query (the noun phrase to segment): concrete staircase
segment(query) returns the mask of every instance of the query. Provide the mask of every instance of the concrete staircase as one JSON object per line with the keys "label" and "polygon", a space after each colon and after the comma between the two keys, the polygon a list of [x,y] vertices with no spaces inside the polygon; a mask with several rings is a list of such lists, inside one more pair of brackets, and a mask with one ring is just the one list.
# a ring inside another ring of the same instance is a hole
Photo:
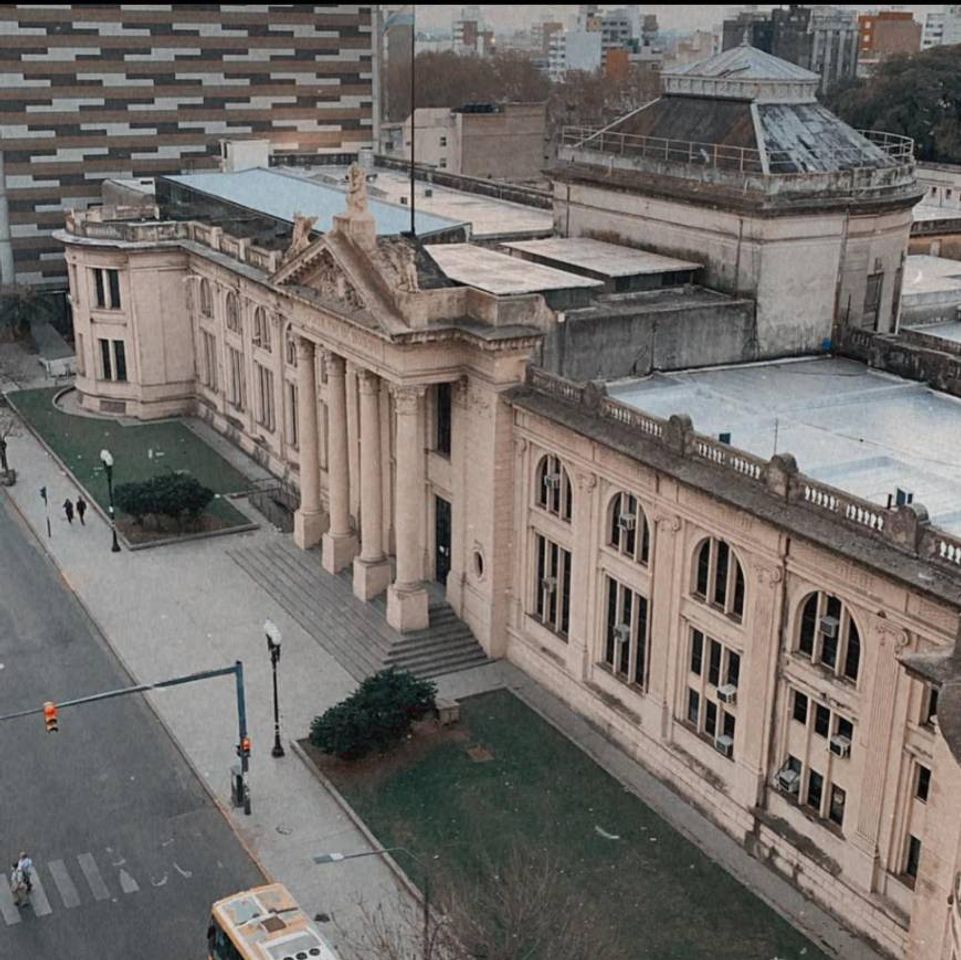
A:
{"label": "concrete staircase", "polygon": [[353,596],[350,570],[335,577],[321,569],[319,551],[301,551],[288,540],[279,539],[268,544],[230,549],[227,553],[251,578],[265,589],[307,632],[357,680],[390,666],[408,670],[420,677],[432,677],[474,667],[490,661],[465,624],[457,618],[452,608],[439,597],[432,597],[429,610],[430,626],[424,630],[401,635],[386,623],[386,600],[382,596],[367,604]]}

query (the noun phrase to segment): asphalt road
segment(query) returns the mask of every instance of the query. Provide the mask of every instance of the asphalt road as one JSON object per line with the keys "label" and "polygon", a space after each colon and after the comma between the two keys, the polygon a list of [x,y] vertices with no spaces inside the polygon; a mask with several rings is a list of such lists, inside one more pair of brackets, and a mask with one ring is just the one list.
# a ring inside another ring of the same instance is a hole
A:
{"label": "asphalt road", "polygon": [[[211,901],[263,881],[262,876],[142,698],[134,695],[61,711],[58,734],[47,734],[41,715],[0,723],[0,865],[9,877],[9,864],[22,848],[33,856],[38,881],[30,906],[15,910],[7,883],[0,883],[0,956],[18,960],[120,960],[191,960],[206,957],[205,934]],[[0,494],[0,714],[130,685],[130,680],[55,569]]]}

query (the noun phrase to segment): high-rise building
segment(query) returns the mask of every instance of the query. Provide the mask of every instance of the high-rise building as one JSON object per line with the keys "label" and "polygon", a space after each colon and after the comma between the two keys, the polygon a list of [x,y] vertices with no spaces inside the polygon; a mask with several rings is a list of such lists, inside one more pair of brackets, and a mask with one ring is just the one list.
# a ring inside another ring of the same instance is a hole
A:
{"label": "high-rise building", "polygon": [[179,4],[54,5],[30,4],[0,6],[0,244],[0,284],[25,283],[65,287],[64,249],[50,234],[63,225],[65,210],[99,202],[102,181],[109,178],[142,178],[218,167],[221,139],[268,139],[274,149],[289,152],[339,152],[373,144],[374,102],[371,5],[193,5]]}
{"label": "high-rise building", "polygon": [[922,30],[921,24],[913,19],[913,14],[909,11],[900,11],[890,10],[860,15],[858,19],[859,33],[859,56],[861,60],[876,60],[895,53],[914,53],[920,49]]}
{"label": "high-rise building", "polygon": [[926,14],[923,30],[921,45],[922,49],[943,45],[953,45],[961,43],[961,5],[947,5],[941,9]]}
{"label": "high-rise building", "polygon": [[765,14],[752,8],[738,14],[736,18],[724,21],[722,50],[727,50],[744,42],[816,73],[821,77],[819,91],[823,91],[833,83],[856,76],[859,44],[858,20],[856,12],[826,5],[804,5],[792,4],[785,8],[776,8]]}

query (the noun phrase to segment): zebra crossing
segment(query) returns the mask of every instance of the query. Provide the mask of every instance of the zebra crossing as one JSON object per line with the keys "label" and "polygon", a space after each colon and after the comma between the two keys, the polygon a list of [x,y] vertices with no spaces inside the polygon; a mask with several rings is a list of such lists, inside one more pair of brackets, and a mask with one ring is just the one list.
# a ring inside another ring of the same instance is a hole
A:
{"label": "zebra crossing", "polygon": [[[88,851],[67,859],[53,859],[44,864],[35,862],[31,876],[32,891],[25,906],[17,908],[7,878],[0,878],[0,915],[7,926],[19,925],[31,912],[38,918],[49,916],[60,909],[71,910],[80,907],[85,903],[116,899],[94,855]],[[129,870],[113,862],[110,867],[116,872],[116,887],[123,896],[140,892],[141,886]],[[169,875],[165,871],[159,878],[149,877],[149,885],[156,887],[165,886]],[[189,878],[192,874],[174,863],[173,867],[181,877]]]}

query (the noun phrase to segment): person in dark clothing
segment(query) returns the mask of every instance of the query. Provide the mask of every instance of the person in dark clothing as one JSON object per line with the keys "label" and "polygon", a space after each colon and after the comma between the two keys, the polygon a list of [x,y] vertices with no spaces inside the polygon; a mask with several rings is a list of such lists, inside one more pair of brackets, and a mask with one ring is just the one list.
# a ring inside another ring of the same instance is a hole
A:
{"label": "person in dark clothing", "polygon": [[87,503],[81,494],[76,501],[76,512],[82,525],[85,525],[84,517],[87,509]]}
{"label": "person in dark clothing", "polygon": [[63,502],[63,509],[69,524],[73,524],[74,508],[72,501],[68,498]]}

